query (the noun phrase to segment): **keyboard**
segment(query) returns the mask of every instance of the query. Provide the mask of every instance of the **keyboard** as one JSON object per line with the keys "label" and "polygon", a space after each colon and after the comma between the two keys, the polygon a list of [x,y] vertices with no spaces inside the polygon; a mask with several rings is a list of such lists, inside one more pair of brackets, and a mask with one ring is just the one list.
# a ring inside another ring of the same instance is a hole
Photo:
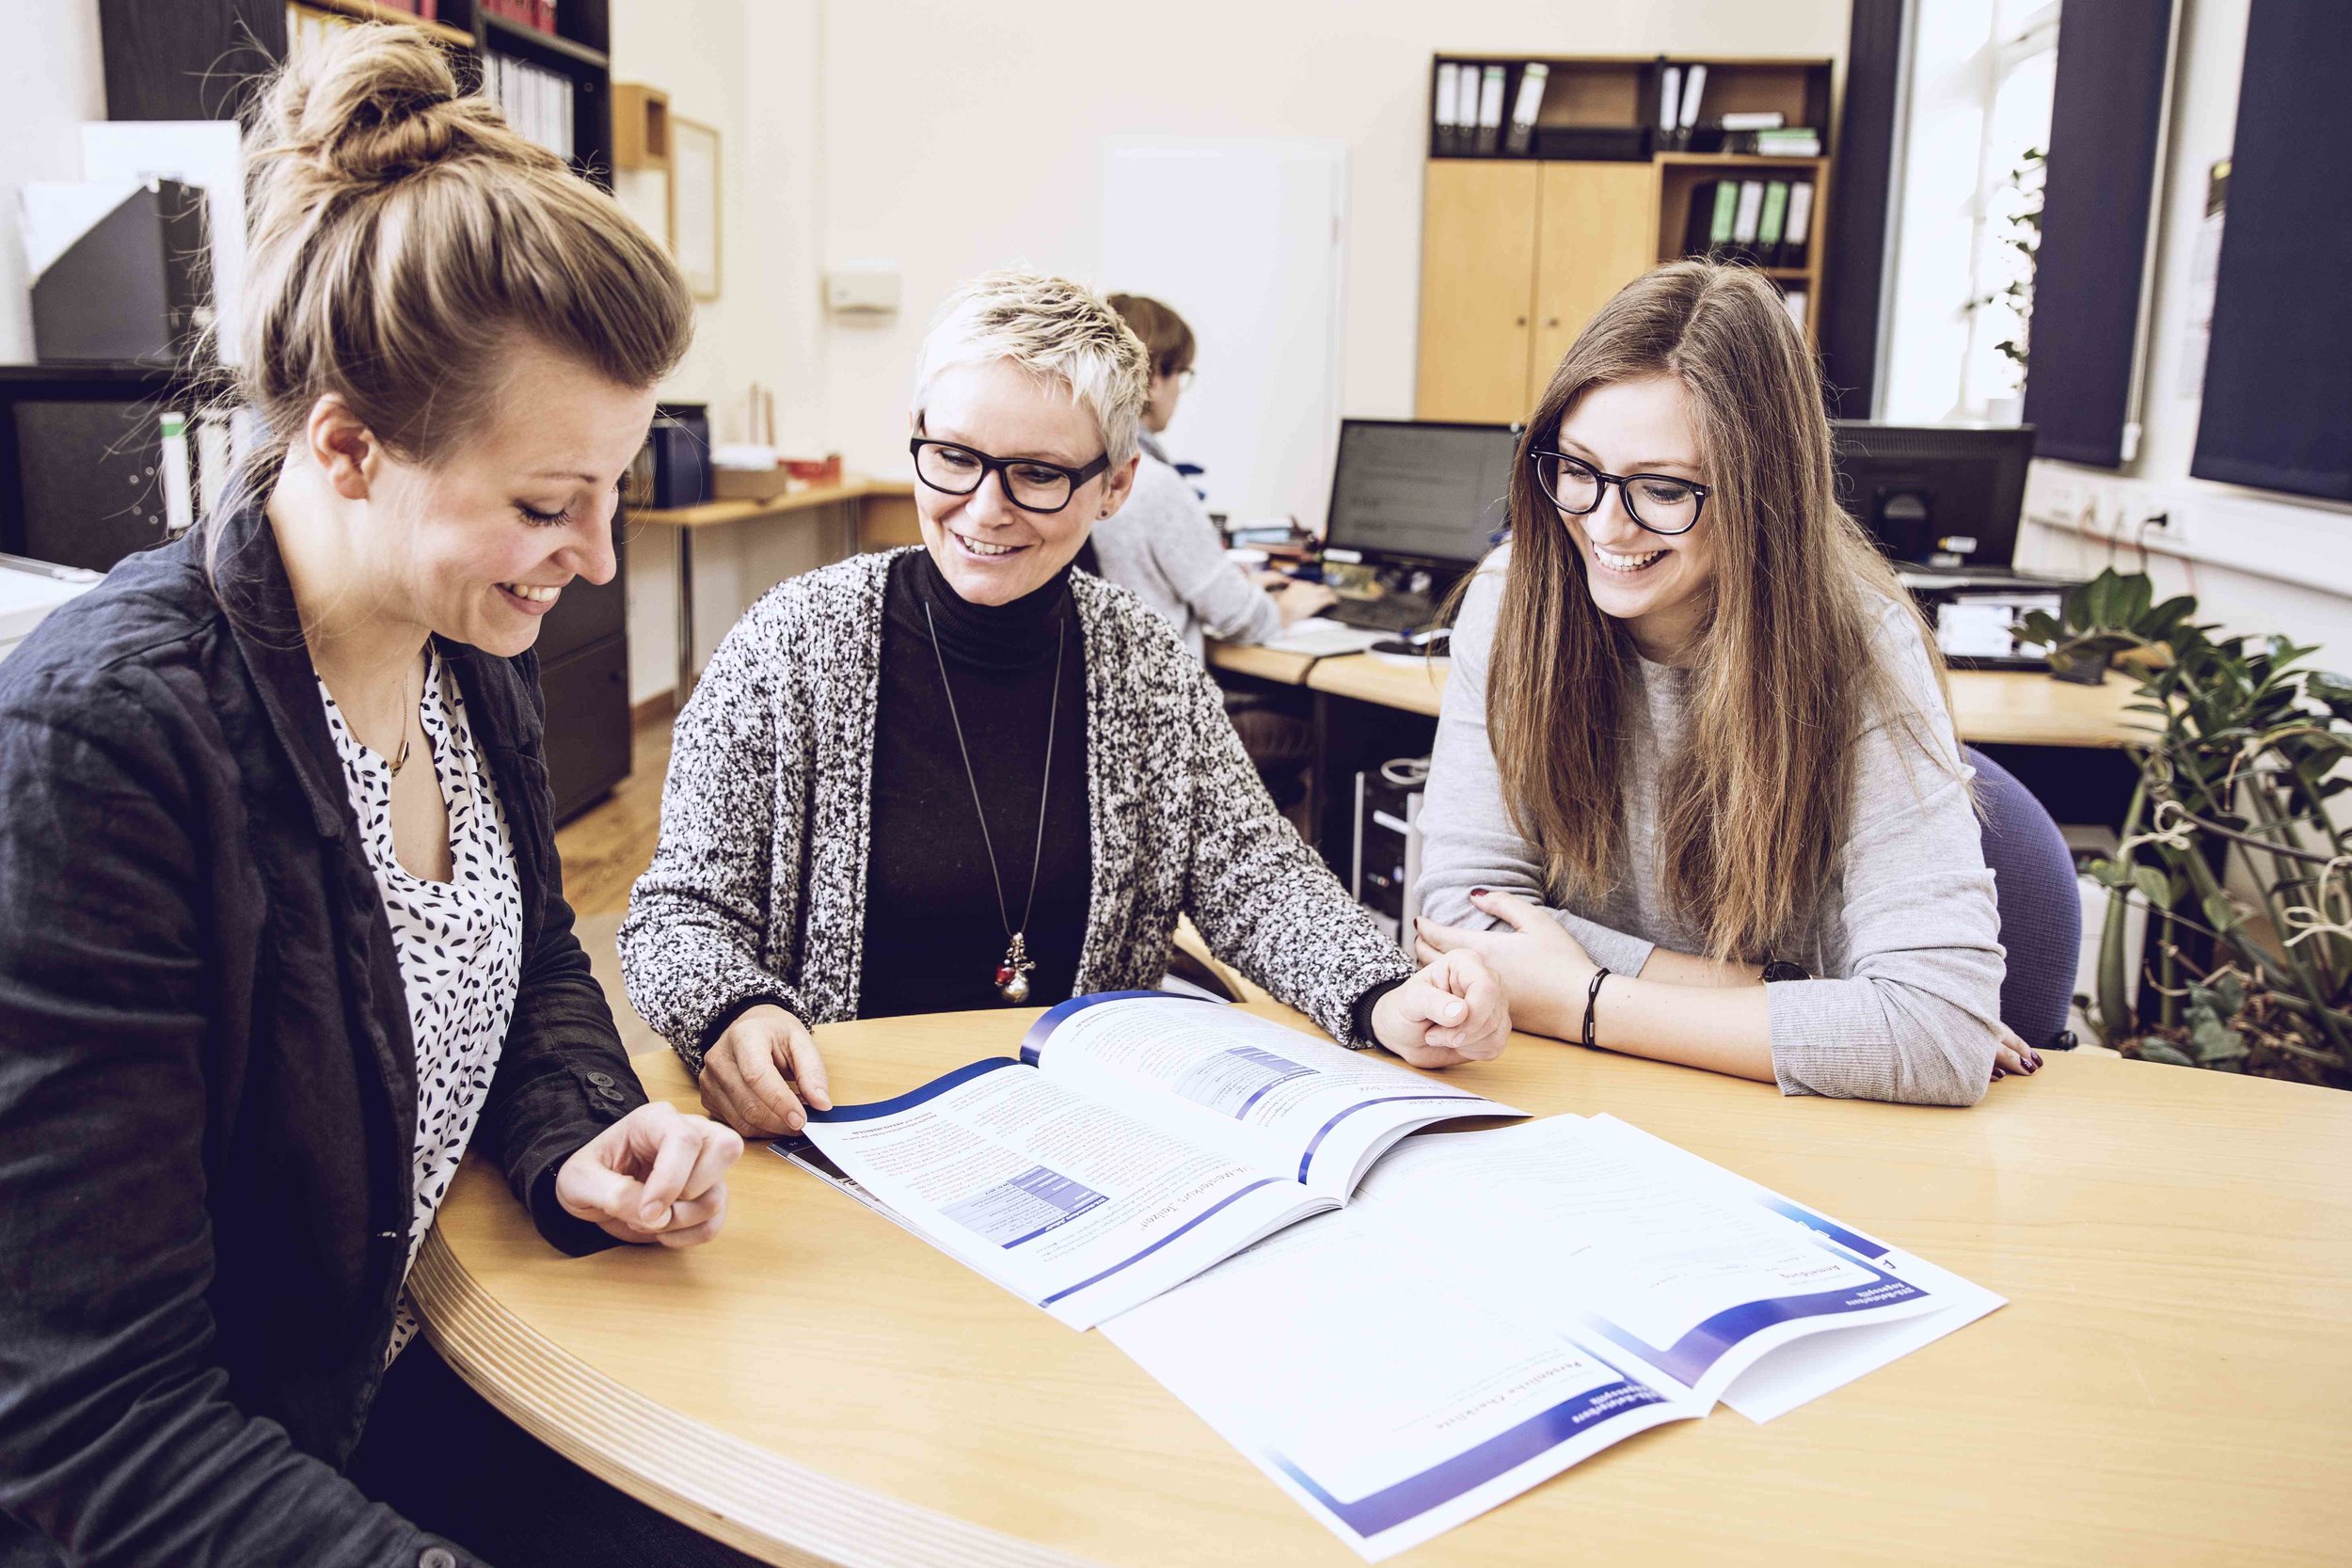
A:
{"label": "keyboard", "polygon": [[1416,629],[1432,623],[1437,617],[1437,608],[1423,597],[1399,594],[1372,599],[1343,598],[1322,612],[1327,617],[1351,626],[1368,629],[1400,632]]}

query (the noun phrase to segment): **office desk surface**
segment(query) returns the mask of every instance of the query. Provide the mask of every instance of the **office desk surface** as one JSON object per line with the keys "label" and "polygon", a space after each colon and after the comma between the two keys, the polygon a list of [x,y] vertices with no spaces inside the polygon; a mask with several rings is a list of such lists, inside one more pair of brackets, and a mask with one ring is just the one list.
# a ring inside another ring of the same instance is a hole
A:
{"label": "office desk surface", "polygon": [[[1432,1564],[2010,1563],[2340,1563],[2352,1532],[2352,1496],[2337,1467],[2352,1428],[2352,1095],[2098,1056],[2055,1054],[2036,1077],[2000,1083],[1969,1112],[1784,1098],[1766,1086],[1519,1037],[1502,1059],[1449,1075],[1537,1114],[1606,1110],[2008,1295],[2008,1308],[1763,1428],[1725,1410],[1636,1437],[1395,1561]],[[437,1346],[469,1381],[525,1426],[615,1485],[771,1562],[868,1564],[1353,1564],[1358,1560],[1099,1334],[1076,1334],[757,1146],[735,1171],[724,1235],[685,1254],[628,1247],[572,1260],[545,1246],[498,1177],[477,1158],[461,1170],[409,1282]],[[964,1061],[1012,1052],[1035,1009],[834,1025],[817,1031],[842,1102],[898,1093]],[[637,1062],[651,1093],[692,1109],[693,1091],[666,1053]],[[1396,1323],[1398,1354],[1457,1324]]]}
{"label": "office desk surface", "polygon": [[686,508],[635,510],[630,517],[637,522],[691,529],[723,526],[863,499],[870,496],[912,496],[912,483],[851,476],[835,484],[812,485],[764,500],[715,500]]}
{"label": "office desk surface", "polygon": [[[2135,698],[2133,684],[2114,674],[2098,688],[2060,683],[2038,672],[1955,671],[1950,673],[1952,709],[1961,738],[1974,743],[2117,748],[2144,737],[2144,716],[2126,711]],[[1364,654],[1314,658],[1246,644],[1210,643],[1209,661],[1213,667],[1428,716],[1437,715],[1449,660],[1406,660]]]}

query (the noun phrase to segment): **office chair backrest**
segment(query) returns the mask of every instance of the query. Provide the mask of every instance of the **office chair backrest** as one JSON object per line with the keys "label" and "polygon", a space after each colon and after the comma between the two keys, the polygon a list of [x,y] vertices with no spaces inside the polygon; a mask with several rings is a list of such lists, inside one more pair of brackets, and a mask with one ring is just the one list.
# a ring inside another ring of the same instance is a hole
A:
{"label": "office chair backrest", "polygon": [[1965,759],[1976,770],[1976,784],[1983,815],[1981,840],[1984,859],[1995,874],[2000,939],[2007,952],[2007,971],[2001,992],[2002,1021],[2029,1045],[2041,1050],[2061,1043],[2058,1037],[2066,1031],[2082,938],[2081,903],[2071,852],[2049,812],[2012,774],[1974,748],[1965,748]]}

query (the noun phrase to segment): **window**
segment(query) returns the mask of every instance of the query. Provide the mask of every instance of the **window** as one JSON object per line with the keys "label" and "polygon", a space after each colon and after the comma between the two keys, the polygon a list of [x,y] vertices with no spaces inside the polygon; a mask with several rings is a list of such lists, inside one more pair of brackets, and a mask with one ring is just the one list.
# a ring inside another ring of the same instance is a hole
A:
{"label": "window", "polygon": [[2043,152],[2047,149],[2053,105],[2060,4],[2056,0],[1997,0],[1985,61],[1984,103],[1973,227],[1969,334],[1957,411],[1964,417],[2013,423],[2020,416],[2029,328],[2034,248],[2038,245]]}

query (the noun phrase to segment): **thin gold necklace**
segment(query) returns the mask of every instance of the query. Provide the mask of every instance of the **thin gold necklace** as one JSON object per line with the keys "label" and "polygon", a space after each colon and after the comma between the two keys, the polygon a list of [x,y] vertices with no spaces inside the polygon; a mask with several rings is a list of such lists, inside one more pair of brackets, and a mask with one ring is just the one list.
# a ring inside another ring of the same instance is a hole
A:
{"label": "thin gold necklace", "polygon": [[388,762],[390,775],[396,778],[409,758],[411,721],[421,699],[423,681],[420,679],[417,700],[412,703],[407,696],[407,679],[404,674],[402,689],[403,702],[402,714],[402,729],[398,754]]}

